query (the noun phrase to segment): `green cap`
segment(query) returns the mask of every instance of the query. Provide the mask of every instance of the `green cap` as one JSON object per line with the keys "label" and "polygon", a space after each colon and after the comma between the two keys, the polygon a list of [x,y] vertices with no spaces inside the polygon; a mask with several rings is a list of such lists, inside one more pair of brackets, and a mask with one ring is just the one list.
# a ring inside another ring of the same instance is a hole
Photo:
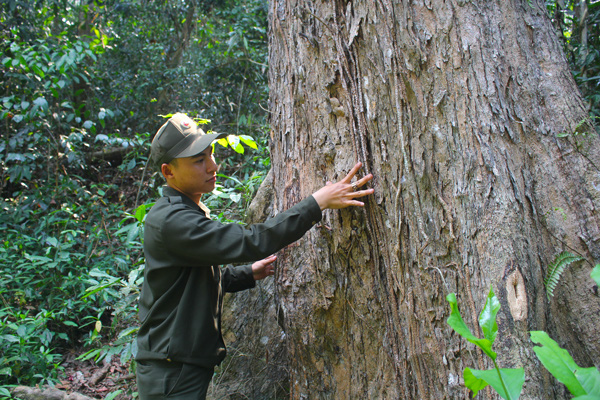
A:
{"label": "green cap", "polygon": [[158,130],[152,142],[151,149],[151,159],[159,166],[164,163],[168,163],[174,159],[188,157],[196,155],[205,150],[215,140],[226,137],[228,134],[207,134],[201,129],[197,125],[193,120],[183,113],[176,113]]}

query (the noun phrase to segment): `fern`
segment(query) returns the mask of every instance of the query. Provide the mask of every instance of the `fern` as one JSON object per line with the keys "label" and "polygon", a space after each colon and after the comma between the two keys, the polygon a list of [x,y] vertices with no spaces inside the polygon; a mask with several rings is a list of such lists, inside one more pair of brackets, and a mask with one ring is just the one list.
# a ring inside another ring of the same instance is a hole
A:
{"label": "fern", "polygon": [[544,283],[545,284],[548,300],[554,295],[553,292],[561,276],[565,269],[571,264],[578,261],[583,260],[583,258],[566,251],[564,251],[557,255],[553,263],[549,265]]}

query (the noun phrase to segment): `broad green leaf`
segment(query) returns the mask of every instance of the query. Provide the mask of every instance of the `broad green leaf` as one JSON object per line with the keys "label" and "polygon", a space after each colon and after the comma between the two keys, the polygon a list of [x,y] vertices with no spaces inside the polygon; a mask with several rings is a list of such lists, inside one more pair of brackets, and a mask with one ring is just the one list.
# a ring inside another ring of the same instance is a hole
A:
{"label": "broad green leaf", "polygon": [[48,108],[48,104],[47,100],[43,97],[39,97],[35,99],[33,103],[39,107],[45,110]]}
{"label": "broad green leaf", "polygon": [[239,137],[241,141],[249,147],[254,149],[258,149],[258,147],[255,140],[251,137],[246,135],[240,135]]}
{"label": "broad green leaf", "polygon": [[118,282],[120,278],[113,278],[107,282],[103,282],[102,284],[90,287],[86,289],[86,293],[83,297],[82,295],[81,299],[84,299],[109,287]]}
{"label": "broad green leaf", "polygon": [[241,198],[241,194],[239,193],[233,193],[230,195],[230,199],[234,202],[237,203],[239,202]]}
{"label": "broad green leaf", "polygon": [[[473,382],[483,381],[493,387],[496,392],[504,399],[509,400],[517,400],[521,393],[525,379],[524,371],[523,368],[514,369],[500,368],[499,370],[495,369],[487,370],[480,370],[470,369],[469,373],[473,375],[474,378],[468,378]],[[465,386],[467,382],[467,378],[466,369],[465,370]],[[502,379],[500,379],[499,372],[501,373]],[[504,390],[505,386],[508,393]],[[479,381],[475,381],[476,378]],[[504,386],[502,383],[503,380]]]}
{"label": "broad green leaf", "polygon": [[118,390],[113,392],[112,392],[107,395],[104,399],[107,400],[112,400],[116,398],[122,391],[123,390]]}
{"label": "broad green leaf", "polygon": [[467,388],[473,392],[473,397],[475,397],[479,391],[485,388],[489,384],[485,380],[477,378],[472,372],[471,368],[465,368],[463,375],[464,379],[464,383]]}
{"label": "broad green leaf", "polygon": [[597,264],[593,269],[591,273],[591,277],[596,283],[600,288],[600,264]]}
{"label": "broad green leaf", "polygon": [[243,154],[244,150],[243,146],[241,146],[239,137],[235,135],[228,135],[227,140],[232,149],[238,153]]}
{"label": "broad green leaf", "polygon": [[41,68],[36,65],[33,65],[32,68],[33,71],[39,76],[43,79],[44,77],[45,79],[45,74]]}
{"label": "broad green leaf", "polygon": [[577,379],[581,384],[584,389],[589,395],[593,395],[600,399],[600,371],[594,367],[587,368],[582,368],[576,371],[575,375]]}
{"label": "broad green leaf", "polygon": [[52,237],[48,237],[47,239],[46,237],[46,243],[51,246],[54,247],[58,247],[58,240],[56,238]]}
{"label": "broad green leaf", "polygon": [[579,396],[587,394],[585,390],[575,375],[575,371],[580,369],[567,351],[559,347],[557,343],[549,337],[547,333],[542,331],[531,331],[531,341],[544,347],[534,346],[533,349],[537,356],[544,366],[559,382],[563,383],[574,396]]}
{"label": "broad green leaf", "polygon": [[17,343],[20,341],[18,337],[14,335],[7,335],[9,334],[0,336],[0,338],[1,338],[6,341],[12,343]]}
{"label": "broad green leaf", "polygon": [[496,316],[500,308],[500,304],[491,287],[490,289],[486,303],[479,317],[479,324],[483,332],[484,336],[488,340],[493,343],[495,340],[498,329],[498,326],[496,320]]}
{"label": "broad green leaf", "polygon": [[27,335],[27,327],[24,325],[19,325],[19,326],[16,331],[17,335],[22,338],[25,338]]}
{"label": "broad green leaf", "polygon": [[228,142],[226,138],[222,138],[217,140],[217,143],[224,147],[227,147],[228,146]]}
{"label": "broad green leaf", "polygon": [[[0,395],[5,396],[10,399],[11,397],[12,399],[11,394],[8,390],[8,389],[4,387],[0,387]],[[0,369],[0,375],[6,375],[10,376],[12,375],[12,371],[11,368],[7,367]]]}
{"label": "broad green leaf", "polygon": [[135,217],[138,222],[143,222],[145,216],[147,211],[147,208],[145,204],[141,204],[143,205],[138,206],[135,211]]}
{"label": "broad green leaf", "polygon": [[118,338],[122,338],[127,337],[138,331],[140,329],[137,327],[130,327],[122,331],[118,336]]}
{"label": "broad green leaf", "polygon": [[481,348],[484,352],[487,355],[494,360],[496,359],[497,355],[492,349],[492,342],[487,339],[479,339],[472,334],[462,318],[458,309],[456,297],[457,296],[453,293],[448,294],[446,299],[450,304],[451,310],[451,314],[447,320],[447,323],[459,334],[465,339]]}

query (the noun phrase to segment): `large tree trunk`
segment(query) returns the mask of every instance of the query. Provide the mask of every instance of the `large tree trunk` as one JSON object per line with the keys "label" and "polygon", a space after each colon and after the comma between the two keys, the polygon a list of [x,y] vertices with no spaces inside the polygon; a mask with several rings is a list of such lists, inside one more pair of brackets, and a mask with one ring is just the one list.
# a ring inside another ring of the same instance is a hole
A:
{"label": "large tree trunk", "polygon": [[[464,367],[490,368],[492,363],[449,328],[447,294],[456,291],[465,321],[477,333],[477,318],[491,285],[502,303],[496,348],[500,367],[524,367],[527,376],[522,399],[563,398],[566,391],[542,367],[531,350],[529,330],[546,330],[584,366],[600,365],[600,302],[589,275],[590,263],[576,263],[564,274],[552,300],[547,301],[543,278],[548,265],[561,250],[577,251],[592,262],[600,258],[598,140],[595,134],[557,138],[557,134],[573,132],[587,114],[541,0],[482,1],[446,0],[403,1],[381,0],[341,1],[271,0],[270,13],[270,72],[275,210],[286,209],[330,180],[340,179],[357,160],[365,164],[363,173],[373,172],[376,192],[364,208],[325,212],[323,222],[279,256],[276,293],[279,320],[285,331],[290,358],[291,398],[393,398],[416,399],[469,398],[461,377]],[[489,390],[482,397],[497,398]]]}

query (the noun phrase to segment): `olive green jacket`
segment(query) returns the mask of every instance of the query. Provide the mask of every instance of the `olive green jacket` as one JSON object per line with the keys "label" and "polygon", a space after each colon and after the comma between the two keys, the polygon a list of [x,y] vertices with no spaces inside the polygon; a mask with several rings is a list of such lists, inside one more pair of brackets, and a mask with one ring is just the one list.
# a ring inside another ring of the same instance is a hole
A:
{"label": "olive green jacket", "polygon": [[203,210],[188,197],[169,187],[164,187],[163,195],[152,208],[146,218],[144,233],[144,248],[146,263],[139,305],[139,315],[141,325],[138,335],[138,345],[137,360],[169,360],[209,367],[217,365],[225,358],[226,350],[221,331],[221,312],[224,292],[233,292],[254,287],[255,283],[250,266],[220,268],[219,265],[257,261],[270,255],[302,237],[321,217],[321,210],[314,198],[310,196],[286,211],[263,223],[245,227],[238,224],[223,224],[209,219]]}

